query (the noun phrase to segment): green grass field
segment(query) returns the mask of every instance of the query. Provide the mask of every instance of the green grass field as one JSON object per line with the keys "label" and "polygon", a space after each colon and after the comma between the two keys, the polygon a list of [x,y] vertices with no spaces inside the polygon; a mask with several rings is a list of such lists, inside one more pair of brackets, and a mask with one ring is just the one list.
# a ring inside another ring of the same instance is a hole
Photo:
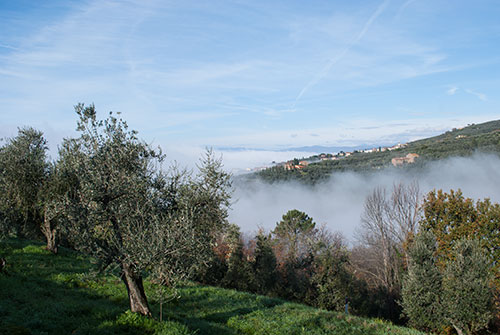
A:
{"label": "green grass field", "polygon": [[17,240],[5,240],[0,242],[0,257],[5,257],[7,261],[5,272],[0,274],[0,334],[219,334],[365,334],[369,335],[396,334],[406,335],[423,333],[414,330],[396,326],[380,320],[361,318],[317,309],[277,299],[229,290],[188,284],[178,289],[179,297],[162,305],[163,323],[159,321],[159,303],[154,298],[156,290],[152,284],[146,282],[146,287],[154,318],[147,318],[129,312],[125,286],[117,277],[110,275],[89,276],[92,269],[89,259],[63,247],[59,255],[53,255],[43,249],[43,244]]}

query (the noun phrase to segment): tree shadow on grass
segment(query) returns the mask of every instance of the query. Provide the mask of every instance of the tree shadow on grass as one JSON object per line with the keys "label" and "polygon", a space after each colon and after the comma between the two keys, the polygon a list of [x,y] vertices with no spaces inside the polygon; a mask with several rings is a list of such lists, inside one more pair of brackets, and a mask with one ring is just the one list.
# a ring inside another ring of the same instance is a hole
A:
{"label": "tree shadow on grass", "polygon": [[259,310],[265,310],[285,303],[282,300],[263,296],[257,296],[246,293],[201,286],[198,286],[187,290],[196,290],[184,295],[179,301],[169,304],[168,309],[171,314],[171,318],[185,324],[190,330],[200,334],[213,334],[230,335],[239,333],[236,330],[227,326],[228,320],[236,316],[243,316]]}
{"label": "tree shadow on grass", "polygon": [[[116,319],[129,308],[127,299],[111,299],[90,292],[86,289],[73,287],[64,283],[57,283],[53,281],[40,278],[26,277],[19,274],[0,277],[0,313],[1,317],[0,324],[0,329],[15,328],[26,329],[33,334],[47,333],[52,334],[123,334],[121,327],[107,326],[103,330],[100,326]],[[136,332],[128,332],[132,334],[143,334],[138,328]]]}
{"label": "tree shadow on grass", "polygon": [[[9,330],[9,333],[28,334],[147,334],[141,326],[117,324],[116,320],[129,308],[127,296],[125,287],[120,283],[108,280],[108,293],[105,288],[101,293],[87,286],[88,282],[81,280],[78,274],[88,272],[90,268],[88,260],[78,259],[76,253],[70,251],[64,252],[60,255],[53,255],[43,250],[41,245],[30,242],[17,242],[2,250],[8,262],[7,273],[0,273],[0,332]],[[0,247],[5,246],[4,241]]]}

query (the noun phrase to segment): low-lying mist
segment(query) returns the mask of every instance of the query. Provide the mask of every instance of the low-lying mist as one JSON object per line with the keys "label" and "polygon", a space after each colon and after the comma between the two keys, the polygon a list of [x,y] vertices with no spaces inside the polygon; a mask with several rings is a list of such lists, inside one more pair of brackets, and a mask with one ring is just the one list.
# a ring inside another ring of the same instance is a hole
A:
{"label": "low-lying mist", "polygon": [[244,183],[236,183],[233,198],[234,202],[229,217],[230,221],[239,225],[243,232],[253,232],[260,228],[270,231],[287,211],[294,208],[305,212],[319,224],[325,224],[332,231],[340,231],[349,241],[353,241],[354,232],[359,224],[366,196],[377,186],[384,186],[391,192],[394,183],[404,182],[408,183],[417,180],[422,196],[434,189],[441,189],[445,191],[461,189],[465,197],[476,199],[490,198],[494,202],[500,202],[500,157],[493,155],[477,154],[468,158],[452,158],[427,164],[424,168],[418,170],[414,169],[407,170],[390,168],[380,171],[369,173],[336,173],[327,181],[313,187],[302,185],[296,182],[268,184],[257,180]]}

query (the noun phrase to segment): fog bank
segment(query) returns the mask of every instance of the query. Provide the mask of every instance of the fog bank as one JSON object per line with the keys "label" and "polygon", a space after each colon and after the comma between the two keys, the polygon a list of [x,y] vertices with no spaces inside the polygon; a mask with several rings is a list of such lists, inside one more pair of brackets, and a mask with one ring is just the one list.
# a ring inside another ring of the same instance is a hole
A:
{"label": "fog bank", "polygon": [[465,196],[475,200],[489,198],[494,202],[500,202],[500,157],[493,155],[477,154],[468,158],[452,158],[436,162],[429,163],[426,167],[418,171],[409,171],[390,168],[384,170],[366,174],[356,173],[336,173],[327,181],[314,187],[305,186],[295,182],[291,183],[267,184],[260,181],[254,181],[244,184],[236,185],[233,197],[234,202],[229,217],[230,221],[239,225],[244,232],[252,232],[261,227],[267,230],[273,229],[276,223],[286,211],[294,208],[305,212],[317,222],[321,224],[325,223],[330,230],[342,232],[348,239],[352,241],[354,231],[359,224],[365,198],[376,186],[385,186],[389,191],[394,183],[418,181],[421,192],[425,194],[434,189],[442,189],[446,191],[460,188]]}

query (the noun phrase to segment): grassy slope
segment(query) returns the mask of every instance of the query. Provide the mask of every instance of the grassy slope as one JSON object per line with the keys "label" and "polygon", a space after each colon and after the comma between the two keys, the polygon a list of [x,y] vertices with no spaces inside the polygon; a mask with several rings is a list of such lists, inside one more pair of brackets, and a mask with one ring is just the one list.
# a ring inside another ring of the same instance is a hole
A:
{"label": "grassy slope", "polygon": [[[88,259],[64,248],[57,257],[45,251],[40,243],[12,240],[0,242],[0,256],[8,259],[6,273],[0,273],[0,333],[11,334],[222,334],[390,334],[422,334],[418,331],[395,326],[379,320],[360,318],[316,309],[276,299],[229,290],[191,285],[180,288],[180,298],[163,305],[163,322],[129,313],[125,286],[114,276],[100,276],[93,278],[87,275],[92,268]],[[158,302],[150,298],[154,314],[158,317],[159,311]],[[149,296],[153,295],[151,284],[145,283]]]}

